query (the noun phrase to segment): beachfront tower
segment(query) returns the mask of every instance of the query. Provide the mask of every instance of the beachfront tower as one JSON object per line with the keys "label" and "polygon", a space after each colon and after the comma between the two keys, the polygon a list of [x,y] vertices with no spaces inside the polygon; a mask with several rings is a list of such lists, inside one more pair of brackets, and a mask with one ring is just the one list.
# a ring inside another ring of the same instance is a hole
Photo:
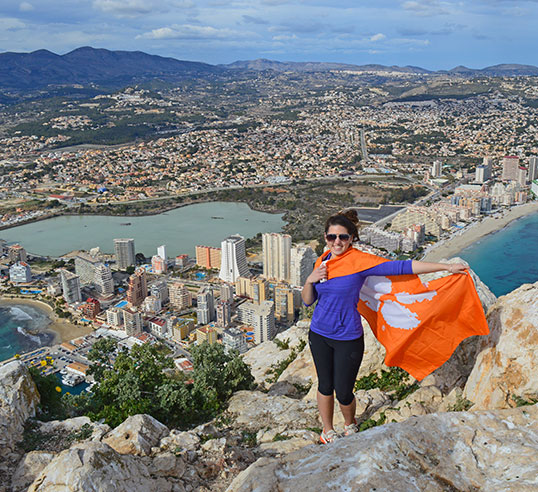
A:
{"label": "beachfront tower", "polygon": [[128,266],[132,266],[136,264],[135,255],[135,250],[134,239],[114,239],[114,246],[117,265],[119,270],[125,270]]}
{"label": "beachfront tower", "polygon": [[213,292],[210,286],[204,286],[198,291],[197,296],[197,316],[198,324],[207,324],[211,321],[215,319],[214,298]]}
{"label": "beachfront tower", "polygon": [[241,276],[248,277],[251,275],[247,264],[245,248],[245,241],[243,237],[239,235],[232,235],[225,239],[221,244],[221,250],[222,254],[219,278],[225,282],[234,283]]}
{"label": "beachfront tower", "polygon": [[262,234],[263,260],[263,277],[273,279],[280,281],[289,281],[290,277],[291,249],[291,236],[287,234],[269,233]]}
{"label": "beachfront tower", "polygon": [[73,273],[65,269],[61,269],[60,272],[63,297],[67,304],[72,304],[77,302],[81,302],[81,297],[80,284],[79,277]]}

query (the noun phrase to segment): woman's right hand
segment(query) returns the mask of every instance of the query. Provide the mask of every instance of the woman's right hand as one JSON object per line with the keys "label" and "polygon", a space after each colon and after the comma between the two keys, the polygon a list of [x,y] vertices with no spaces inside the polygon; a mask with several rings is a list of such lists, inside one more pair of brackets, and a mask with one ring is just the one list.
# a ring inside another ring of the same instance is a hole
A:
{"label": "woman's right hand", "polygon": [[325,263],[322,263],[319,267],[313,270],[313,271],[308,277],[306,281],[308,283],[316,283],[318,282],[327,280],[327,267]]}

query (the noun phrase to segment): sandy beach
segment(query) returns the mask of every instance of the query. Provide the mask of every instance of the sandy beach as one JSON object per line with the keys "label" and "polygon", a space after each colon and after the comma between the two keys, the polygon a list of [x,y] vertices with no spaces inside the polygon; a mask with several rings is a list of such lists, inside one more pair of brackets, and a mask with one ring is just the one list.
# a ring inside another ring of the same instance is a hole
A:
{"label": "sandy beach", "polygon": [[472,224],[461,231],[456,233],[449,239],[437,243],[427,252],[423,258],[426,261],[438,261],[456,256],[462,250],[471,245],[481,238],[502,229],[513,221],[517,219],[538,211],[538,203],[536,201],[513,207],[508,211],[494,216],[485,218],[478,222]]}
{"label": "sandy beach", "polygon": [[58,317],[50,306],[44,302],[34,299],[14,297],[0,297],[0,305],[4,306],[17,305],[26,305],[31,306],[46,312],[51,322],[46,328],[46,330],[54,332],[56,338],[55,342],[58,343],[69,341],[90,333],[94,330],[89,326],[75,325],[64,319]]}

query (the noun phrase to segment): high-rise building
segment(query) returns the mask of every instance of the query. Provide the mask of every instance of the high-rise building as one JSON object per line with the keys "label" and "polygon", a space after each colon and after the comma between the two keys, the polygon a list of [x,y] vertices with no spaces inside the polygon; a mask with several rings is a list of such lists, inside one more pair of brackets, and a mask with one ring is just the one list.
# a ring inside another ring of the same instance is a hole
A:
{"label": "high-rise building", "polygon": [[82,287],[88,286],[93,287],[95,281],[95,277],[96,269],[101,263],[99,259],[84,252],[80,252],[75,258],[74,262],[75,264],[75,274],[79,276],[81,288]]}
{"label": "high-rise building", "polygon": [[289,281],[290,276],[291,250],[291,236],[287,234],[271,233],[266,233],[262,235],[263,260],[263,277],[273,279],[280,281]]}
{"label": "high-rise building", "polygon": [[214,297],[212,289],[208,286],[203,286],[205,287],[200,288],[197,294],[197,318],[198,324],[202,325],[207,324],[215,318]]}
{"label": "high-rise building", "polygon": [[220,300],[217,304],[216,308],[217,320],[217,325],[221,327],[226,327],[230,326],[231,322],[231,306],[229,302]]}
{"label": "high-rise building", "polygon": [[531,183],[535,180],[538,179],[538,157],[534,156],[529,158],[529,171],[528,178]]}
{"label": "high-rise building", "polygon": [[519,166],[518,170],[517,181],[521,186],[525,186],[527,181],[527,170],[525,167],[521,166]]}
{"label": "high-rise building", "polygon": [[154,255],[151,261],[152,265],[153,273],[158,274],[162,274],[166,273],[167,269],[167,264],[166,260],[165,260],[158,255]]}
{"label": "high-rise building", "polygon": [[433,178],[437,178],[442,176],[442,163],[439,161],[434,161],[432,166],[431,175]]}
{"label": "high-rise building", "polygon": [[259,344],[265,341],[270,340],[275,336],[276,332],[275,326],[274,305],[273,301],[263,301],[259,304],[247,302],[244,303],[237,309],[239,321],[253,327],[255,342]]}
{"label": "high-rise building", "polygon": [[123,310],[124,327],[126,334],[130,336],[134,336],[138,335],[142,333],[143,323],[142,313],[135,309],[127,308]]}
{"label": "high-rise building", "polygon": [[191,306],[192,306],[192,298],[191,294],[185,285],[181,283],[177,282],[169,287],[170,304],[175,310],[181,311]]}
{"label": "high-rise building", "polygon": [[245,248],[245,241],[243,237],[239,235],[232,235],[225,239],[221,244],[222,257],[219,278],[224,281],[233,283],[241,276],[250,276],[250,272],[247,264]]}
{"label": "high-rise building", "polygon": [[502,169],[503,167],[502,176],[502,180],[505,181],[513,180],[516,181],[518,177],[519,162],[519,158],[516,156],[505,156],[502,161]]}
{"label": "high-rise building", "polygon": [[147,288],[146,271],[142,268],[138,268],[129,278],[127,293],[127,299],[131,306],[140,306],[147,295]]}
{"label": "high-rise building", "polygon": [[81,301],[81,295],[79,277],[73,273],[64,269],[60,270],[61,281],[62,287],[63,297],[67,304],[71,304]]}
{"label": "high-rise building", "polygon": [[234,288],[232,284],[222,284],[220,287],[220,300],[222,301],[226,301],[230,303],[233,303],[234,297]]}
{"label": "high-rise building", "polygon": [[146,297],[142,303],[142,310],[147,313],[157,313],[161,311],[162,307],[161,301],[158,297],[151,295],[150,295]]}
{"label": "high-rise building", "polygon": [[16,284],[24,283],[28,283],[32,281],[32,275],[30,266],[26,262],[22,261],[18,261],[12,265],[9,269],[9,275],[10,281]]}
{"label": "high-rise building", "polygon": [[95,287],[100,296],[104,297],[108,297],[114,295],[114,283],[111,270],[108,264],[101,263],[96,266],[94,272],[95,276],[94,281]]}
{"label": "high-rise building", "polygon": [[135,250],[134,239],[130,238],[131,239],[114,239],[114,243],[115,253],[117,265],[120,270],[125,270],[129,266],[134,266],[136,263]]}
{"label": "high-rise building", "polygon": [[167,283],[164,279],[155,281],[150,287],[150,293],[154,296],[160,299],[160,300],[163,305],[168,302],[169,298],[169,291]]}
{"label": "high-rise building", "polygon": [[167,258],[167,254],[166,245],[162,245],[157,248],[157,255],[161,257],[166,263]]}
{"label": "high-rise building", "polygon": [[197,245],[195,249],[196,259],[196,263],[197,265],[207,269],[220,269],[221,265],[221,249],[207,246]]}
{"label": "high-rise building", "polygon": [[18,244],[15,244],[8,247],[8,258],[10,263],[19,261],[26,262],[27,260],[27,255],[26,251],[22,246]]}
{"label": "high-rise building", "polygon": [[238,277],[235,283],[235,294],[239,297],[251,297],[251,285],[252,277]]}
{"label": "high-rise building", "polygon": [[486,167],[485,174],[485,181],[489,180],[492,176],[493,164],[493,157],[487,156],[483,158],[482,166]]}
{"label": "high-rise building", "polygon": [[222,336],[223,344],[225,347],[226,351],[235,350],[241,354],[247,351],[248,349],[247,341],[243,332],[237,328],[232,328],[227,329],[223,331]]}
{"label": "high-rise building", "polygon": [[276,320],[282,322],[290,322],[294,320],[294,296],[293,289],[289,285],[283,284],[277,284],[274,289],[274,311]]}
{"label": "high-rise building", "polygon": [[250,291],[249,296],[254,302],[258,304],[264,301],[269,299],[269,282],[262,277],[257,277],[251,281],[250,286]]}
{"label": "high-rise building", "polygon": [[123,319],[124,310],[120,308],[116,307],[111,307],[106,312],[107,320],[107,324],[115,328],[119,328],[123,327],[124,323],[124,317]]}
{"label": "high-rise building", "polygon": [[317,257],[314,251],[309,247],[295,247],[291,249],[290,282],[291,285],[299,287],[304,285],[308,276],[312,273],[315,261]]}

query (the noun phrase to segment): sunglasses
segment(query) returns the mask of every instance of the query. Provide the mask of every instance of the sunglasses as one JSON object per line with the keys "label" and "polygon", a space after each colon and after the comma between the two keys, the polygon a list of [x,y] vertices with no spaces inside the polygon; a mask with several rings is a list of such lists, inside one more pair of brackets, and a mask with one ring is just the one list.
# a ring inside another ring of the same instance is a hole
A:
{"label": "sunglasses", "polygon": [[325,236],[326,240],[332,242],[336,240],[338,238],[337,237],[342,241],[347,241],[352,237],[348,234],[325,234]]}

